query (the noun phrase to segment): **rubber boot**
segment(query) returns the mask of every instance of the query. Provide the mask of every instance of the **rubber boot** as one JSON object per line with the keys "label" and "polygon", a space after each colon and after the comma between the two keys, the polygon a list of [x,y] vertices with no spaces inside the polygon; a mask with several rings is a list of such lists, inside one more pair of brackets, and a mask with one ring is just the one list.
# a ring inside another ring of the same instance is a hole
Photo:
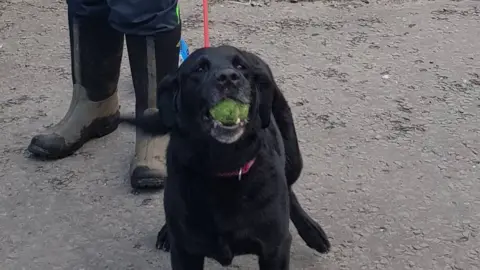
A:
{"label": "rubber boot", "polygon": [[[136,103],[135,112],[137,116],[142,115],[147,108],[157,108],[156,99],[157,84],[169,73],[173,73],[177,69],[179,61],[179,49],[181,33],[181,25],[171,31],[159,33],[154,36],[141,36],[127,35],[126,38],[133,83],[135,89]],[[132,163],[131,170],[131,186],[136,189],[141,188],[162,188],[167,175],[165,163],[165,154],[169,139],[169,136],[159,137],[151,137],[144,134],[140,131],[137,131],[136,135],[135,156]]]}
{"label": "rubber boot", "polygon": [[40,134],[33,137],[27,149],[35,156],[48,159],[59,159],[70,155],[83,146],[90,139],[102,137],[114,131],[118,127],[119,103],[116,93],[120,70],[123,49],[124,35],[110,27],[106,18],[89,18],[85,17],[79,18],[69,14],[69,26],[73,93],[69,109],[63,119],[57,124]]}

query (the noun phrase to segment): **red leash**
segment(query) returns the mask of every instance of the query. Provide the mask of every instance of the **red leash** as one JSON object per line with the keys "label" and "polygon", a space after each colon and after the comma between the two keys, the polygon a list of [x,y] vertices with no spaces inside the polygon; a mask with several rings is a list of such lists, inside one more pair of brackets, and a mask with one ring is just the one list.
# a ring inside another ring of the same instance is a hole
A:
{"label": "red leash", "polygon": [[203,0],[203,17],[204,35],[204,47],[208,47],[210,46],[209,41],[209,37],[208,18],[208,0]]}

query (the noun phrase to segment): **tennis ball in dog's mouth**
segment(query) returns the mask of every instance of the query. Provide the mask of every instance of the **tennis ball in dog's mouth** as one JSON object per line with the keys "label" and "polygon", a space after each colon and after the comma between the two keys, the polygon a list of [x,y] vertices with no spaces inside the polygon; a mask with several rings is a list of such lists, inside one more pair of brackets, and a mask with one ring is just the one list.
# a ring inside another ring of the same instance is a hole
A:
{"label": "tennis ball in dog's mouth", "polygon": [[227,125],[233,125],[238,124],[242,121],[246,120],[248,118],[249,106],[248,104],[244,104],[231,99],[226,99],[216,104],[213,108],[210,109],[210,113],[213,119],[214,119],[222,124]]}

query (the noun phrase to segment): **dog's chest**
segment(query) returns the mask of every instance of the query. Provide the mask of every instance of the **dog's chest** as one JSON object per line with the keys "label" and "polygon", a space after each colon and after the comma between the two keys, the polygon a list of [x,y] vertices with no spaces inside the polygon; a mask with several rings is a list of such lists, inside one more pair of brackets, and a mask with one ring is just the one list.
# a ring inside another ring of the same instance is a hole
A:
{"label": "dog's chest", "polygon": [[206,253],[206,255],[219,261],[224,260],[230,256],[245,254],[260,254],[268,244],[277,242],[288,230],[288,199],[286,182],[282,167],[271,160],[269,162],[256,164],[248,174],[242,176],[241,180],[232,177],[223,179],[215,179],[207,185],[199,185],[195,190],[195,194],[186,200],[187,204],[188,214],[184,216],[187,233],[190,237],[197,239],[195,247],[191,246],[195,251]]}

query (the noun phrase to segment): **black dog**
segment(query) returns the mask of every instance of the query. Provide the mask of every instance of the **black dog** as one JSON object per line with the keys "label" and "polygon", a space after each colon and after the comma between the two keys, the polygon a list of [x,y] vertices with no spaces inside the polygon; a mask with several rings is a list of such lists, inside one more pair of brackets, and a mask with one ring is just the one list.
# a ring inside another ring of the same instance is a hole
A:
{"label": "black dog", "polygon": [[[258,255],[260,270],[280,270],[289,269],[291,238],[289,230],[289,217],[292,220],[300,235],[308,246],[322,253],[327,253],[331,246],[324,231],[301,207],[291,187],[300,175],[303,164],[290,107],[275,82],[271,71],[267,64],[254,54],[229,46],[202,48],[193,52],[179,68],[176,74],[166,77],[159,86],[157,97],[158,110],[135,118],[122,117],[122,121],[133,125],[147,133],[155,135],[171,134],[167,154],[168,178],[166,182],[164,200],[166,223],[159,234],[156,247],[171,251],[172,270],[192,270],[203,269],[205,257],[214,259],[224,266],[229,266],[236,255],[253,254]],[[209,109],[225,98],[230,98],[250,105],[248,120],[229,126],[222,125],[209,115]]]}

